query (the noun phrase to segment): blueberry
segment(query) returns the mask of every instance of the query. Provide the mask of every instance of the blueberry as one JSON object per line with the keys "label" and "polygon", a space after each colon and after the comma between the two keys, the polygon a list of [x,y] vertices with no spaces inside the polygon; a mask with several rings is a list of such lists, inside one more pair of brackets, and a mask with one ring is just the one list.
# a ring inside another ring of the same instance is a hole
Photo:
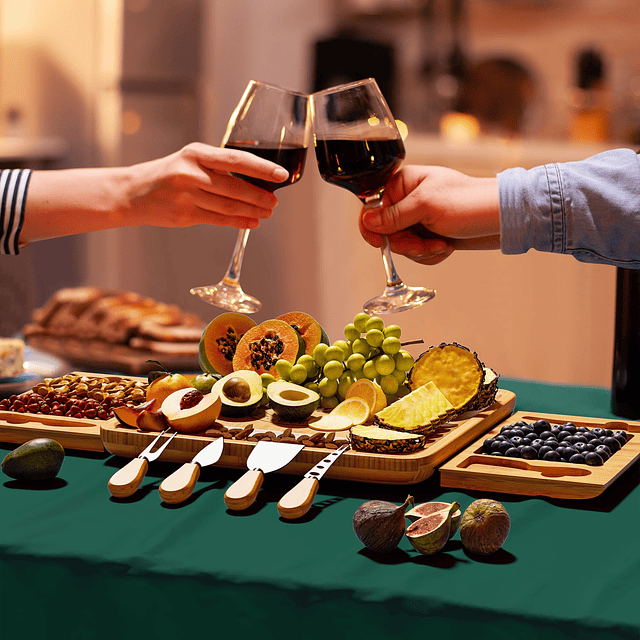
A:
{"label": "blueberry", "polygon": [[507,440],[510,440],[513,434],[511,429],[503,431],[502,431],[500,435]]}
{"label": "blueberry", "polygon": [[516,437],[522,437],[524,436],[524,432],[520,429],[519,428],[515,428],[511,430],[511,438]]}
{"label": "blueberry", "polygon": [[595,452],[602,457],[603,461],[606,462],[610,457],[611,456],[611,452],[609,448],[605,445],[598,445],[600,446],[596,447]]}
{"label": "blueberry", "polygon": [[549,422],[545,420],[540,420],[533,422],[531,425],[536,434],[540,434],[544,431],[549,430],[550,426]]}
{"label": "blueberry", "polygon": [[591,430],[591,433],[597,438],[601,438],[605,437],[605,432],[603,428],[599,427],[596,427]]}
{"label": "blueberry", "polygon": [[603,444],[607,446],[611,450],[612,454],[617,452],[621,447],[620,442],[616,439],[612,437],[605,437],[603,440]]}
{"label": "blueberry", "polygon": [[573,443],[573,448],[579,452],[577,453],[584,453],[587,449],[587,443],[585,442],[575,442],[577,443]]}
{"label": "blueberry", "polygon": [[525,425],[520,426],[521,432],[522,430],[525,435],[528,434],[533,434],[534,432],[533,428],[528,425],[525,424]]}
{"label": "blueberry", "polygon": [[528,446],[524,446],[521,450],[521,454],[524,459],[534,460],[538,458],[538,453],[534,447]]}
{"label": "blueberry", "polygon": [[523,445],[526,446],[531,446],[531,445],[534,440],[534,438],[527,437],[525,436],[522,440]]}
{"label": "blueberry", "polygon": [[498,451],[492,451],[491,454],[493,456],[503,456],[503,454]]}
{"label": "blueberry", "polygon": [[610,429],[605,429],[605,436],[608,437],[612,437],[613,435],[613,431]]}
{"label": "blueberry", "polygon": [[572,435],[571,433],[565,430],[561,430],[557,435],[557,440],[562,441],[569,437],[573,436]]}
{"label": "blueberry", "polygon": [[531,446],[537,449],[538,449],[543,446],[545,441],[539,438],[536,438],[538,439],[534,439],[531,443]]}
{"label": "blueberry", "polygon": [[512,446],[510,442],[504,441],[505,442],[500,442],[499,449],[498,449],[500,453],[505,454],[507,453],[505,452],[512,448]]}
{"label": "blueberry", "polygon": [[585,459],[583,455],[579,453],[572,455],[569,461],[570,463],[579,464],[583,464],[585,463]]}
{"label": "blueberry", "polygon": [[556,449],[560,446],[559,442],[553,438],[554,439],[548,439],[544,441],[545,446],[551,447],[551,448],[555,450]]}
{"label": "blueberry", "polygon": [[592,442],[588,442],[585,446],[585,451],[593,451],[597,448],[596,447]]}
{"label": "blueberry", "polygon": [[574,434],[575,434],[577,430],[576,426],[572,423],[565,423],[567,424],[563,425],[563,430],[568,432],[573,435]]}
{"label": "blueberry", "polygon": [[497,441],[494,440],[494,441],[491,446],[490,453],[496,453],[496,452],[500,453],[501,451],[500,446],[501,448],[501,443]]}
{"label": "blueberry", "polygon": [[594,452],[589,452],[584,456],[586,464],[592,466],[602,466],[604,462],[601,456]]}
{"label": "blueberry", "polygon": [[523,438],[519,436],[515,436],[510,439],[512,445],[517,448],[520,447],[524,444],[523,442]]}
{"label": "blueberry", "polygon": [[601,438],[596,438],[592,440],[589,442],[597,447],[604,444]]}
{"label": "blueberry", "polygon": [[627,435],[625,431],[621,430],[618,430],[614,432],[612,437],[619,441],[622,447],[627,441]]}
{"label": "blueberry", "polygon": [[552,450],[545,453],[543,459],[547,461],[560,461],[561,458],[557,451],[553,450]]}
{"label": "blueberry", "polygon": [[508,457],[515,458],[519,458],[521,457],[521,453],[519,449],[515,447],[511,447],[505,452],[505,456]]}
{"label": "blueberry", "polygon": [[488,438],[483,441],[482,449],[483,453],[488,453],[492,450],[492,446],[495,442],[496,441],[492,438]]}
{"label": "blueberry", "polygon": [[501,428],[500,433],[502,434],[507,431],[510,431],[513,427],[513,425],[506,425]]}
{"label": "blueberry", "polygon": [[563,457],[567,459],[568,461],[574,455],[579,454],[578,450],[571,446],[567,446],[565,447],[564,448]]}
{"label": "blueberry", "polygon": [[550,438],[552,439],[556,439],[556,437],[554,433],[549,430],[546,430],[539,434],[540,439],[546,440]]}
{"label": "blueberry", "polygon": [[592,441],[590,440],[596,439],[596,437],[592,432],[588,431],[583,434],[583,435],[587,440],[588,441]]}
{"label": "blueberry", "polygon": [[550,447],[546,445],[541,447],[538,451],[538,458],[543,459],[545,455],[549,452],[551,452],[555,450]]}
{"label": "blueberry", "polygon": [[584,436],[585,435],[575,435],[571,437],[571,443],[573,444],[582,443],[586,444],[587,440]]}
{"label": "blueberry", "polygon": [[508,440],[506,436],[502,434],[495,436],[494,440],[495,439],[497,441],[506,441]]}
{"label": "blueberry", "polygon": [[581,427],[577,427],[577,431],[581,433],[584,433],[588,431],[588,428],[585,426],[579,426]]}

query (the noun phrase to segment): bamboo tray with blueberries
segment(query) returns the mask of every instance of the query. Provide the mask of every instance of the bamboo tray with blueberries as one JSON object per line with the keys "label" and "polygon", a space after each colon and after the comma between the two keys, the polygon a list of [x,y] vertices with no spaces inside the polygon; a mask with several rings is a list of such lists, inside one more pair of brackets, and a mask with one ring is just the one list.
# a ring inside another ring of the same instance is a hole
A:
{"label": "bamboo tray with blueberries", "polygon": [[496,426],[440,467],[440,479],[442,487],[490,491],[522,495],[569,499],[587,499],[599,496],[640,458],[640,423],[584,417],[520,411]]}

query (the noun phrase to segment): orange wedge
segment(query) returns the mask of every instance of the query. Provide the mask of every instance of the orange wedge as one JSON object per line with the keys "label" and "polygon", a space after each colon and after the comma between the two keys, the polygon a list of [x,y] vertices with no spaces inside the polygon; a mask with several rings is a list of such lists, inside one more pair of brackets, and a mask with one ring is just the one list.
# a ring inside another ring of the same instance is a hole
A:
{"label": "orange wedge", "polygon": [[380,386],[374,382],[366,378],[361,378],[354,383],[349,389],[346,394],[346,399],[357,398],[363,399],[367,404],[369,408],[369,414],[363,424],[371,423],[375,414],[387,406],[387,400],[385,395]]}
{"label": "orange wedge", "polygon": [[330,414],[332,416],[344,416],[351,419],[353,425],[363,424],[368,418],[370,411],[370,406],[365,400],[354,395],[353,397],[346,399],[335,407]]}

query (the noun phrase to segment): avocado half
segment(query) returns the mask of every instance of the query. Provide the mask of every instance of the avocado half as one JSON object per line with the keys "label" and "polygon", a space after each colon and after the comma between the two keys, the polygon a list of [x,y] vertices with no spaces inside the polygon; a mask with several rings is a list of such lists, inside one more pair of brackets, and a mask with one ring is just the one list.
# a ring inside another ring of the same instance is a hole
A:
{"label": "avocado half", "polygon": [[277,381],[270,384],[267,388],[267,392],[270,406],[277,415],[284,420],[291,422],[304,422],[318,407],[320,401],[320,397],[318,393],[305,387],[290,382],[282,381]]}
{"label": "avocado half", "polygon": [[263,395],[263,387],[261,377],[257,372],[248,370],[238,370],[226,375],[216,382],[211,389],[211,393],[217,393],[222,401],[221,415],[227,417],[245,417],[251,414],[260,405]]}

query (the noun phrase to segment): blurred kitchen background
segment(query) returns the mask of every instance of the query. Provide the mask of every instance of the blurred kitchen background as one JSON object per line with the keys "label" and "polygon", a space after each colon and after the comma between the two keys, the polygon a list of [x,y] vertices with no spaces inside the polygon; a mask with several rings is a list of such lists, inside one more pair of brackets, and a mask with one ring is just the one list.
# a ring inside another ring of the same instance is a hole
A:
{"label": "blurred kitchen background", "polygon": [[[396,116],[408,125],[407,163],[441,164],[476,175],[493,175],[506,168],[580,159],[611,147],[640,147],[640,13],[634,0],[200,0],[0,0],[0,161],[3,166],[54,168],[131,164],[166,155],[195,140],[218,145],[232,111],[250,78],[307,91],[361,77],[376,76]],[[424,338],[425,345],[453,340],[471,347],[489,365],[505,376],[602,386],[611,384],[616,269],[578,263],[572,257],[532,253],[506,257],[497,252],[457,253],[436,267],[423,267],[399,257],[396,265],[405,282],[437,288],[437,297],[427,305],[386,320],[400,324],[407,339]],[[381,292],[385,281],[379,253],[364,242],[357,231],[358,202],[352,194],[321,182],[310,152],[302,182],[279,193],[277,214],[251,234],[242,273],[243,288],[264,301],[258,322],[294,309],[316,316],[334,341],[365,300]],[[0,335],[11,335],[60,287],[86,284],[131,290],[182,306],[208,320],[221,312],[188,294],[191,286],[217,283],[228,265],[237,231],[215,227],[171,230],[144,227],[34,243],[16,257],[0,256]]]}

